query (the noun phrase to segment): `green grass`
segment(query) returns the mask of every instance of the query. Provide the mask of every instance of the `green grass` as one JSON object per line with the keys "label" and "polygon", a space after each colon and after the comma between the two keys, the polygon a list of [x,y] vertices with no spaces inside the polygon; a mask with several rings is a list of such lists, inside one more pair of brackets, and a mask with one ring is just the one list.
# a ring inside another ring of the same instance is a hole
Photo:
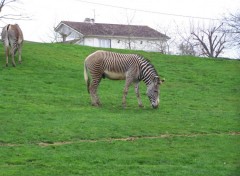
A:
{"label": "green grass", "polygon": [[[117,175],[194,175],[229,176],[240,175],[240,153],[239,149],[240,143],[239,137],[240,129],[240,60],[206,59],[187,56],[176,56],[162,55],[158,53],[150,53],[139,51],[113,50],[124,53],[138,53],[148,58],[158,71],[161,77],[165,77],[166,81],[161,87],[161,101],[159,109],[152,109],[149,101],[145,94],[146,86],[142,83],[140,87],[141,96],[145,107],[139,109],[133,87],[130,88],[127,98],[127,108],[123,110],[121,104],[124,81],[114,81],[103,79],[99,88],[99,94],[102,104],[100,108],[92,107],[83,77],[83,63],[86,56],[98,49],[73,45],[25,43],[23,50],[23,63],[15,68],[11,67],[4,67],[5,61],[2,44],[0,48],[0,156],[0,175]],[[129,137],[133,140],[122,140]]]}

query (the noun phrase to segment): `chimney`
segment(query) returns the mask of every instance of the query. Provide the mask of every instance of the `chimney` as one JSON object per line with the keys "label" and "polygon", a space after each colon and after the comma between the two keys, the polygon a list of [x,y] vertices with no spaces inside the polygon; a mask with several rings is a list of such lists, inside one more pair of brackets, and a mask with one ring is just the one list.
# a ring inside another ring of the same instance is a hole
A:
{"label": "chimney", "polygon": [[89,18],[85,18],[84,22],[86,23],[90,23],[91,21],[91,19]]}
{"label": "chimney", "polygon": [[95,23],[95,19],[91,18],[93,19],[89,18],[85,18],[84,22],[87,23],[95,24],[93,23]]}
{"label": "chimney", "polygon": [[93,24],[95,23],[95,19],[93,17],[91,20],[92,25]]}

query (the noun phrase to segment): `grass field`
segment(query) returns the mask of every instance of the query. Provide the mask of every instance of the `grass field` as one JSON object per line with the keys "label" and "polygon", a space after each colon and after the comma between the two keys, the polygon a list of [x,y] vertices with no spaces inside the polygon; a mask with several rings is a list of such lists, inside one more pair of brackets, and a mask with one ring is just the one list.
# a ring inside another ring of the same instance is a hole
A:
{"label": "grass field", "polygon": [[159,75],[167,79],[161,87],[161,101],[159,109],[152,109],[146,94],[146,86],[142,83],[140,87],[141,96],[145,107],[139,109],[133,87],[130,88],[127,98],[127,108],[123,110],[121,104],[124,81],[102,80],[99,89],[99,94],[102,106],[98,108],[91,106],[90,99],[83,77],[83,62],[85,57],[97,49],[73,45],[53,44],[25,43],[23,50],[23,63],[15,68],[11,66],[5,67],[5,59],[2,45],[0,45],[0,159],[0,176],[21,175],[25,176],[60,175],[137,175],[190,176],[194,175],[201,176],[235,176],[240,175],[240,79],[240,61],[219,59],[205,59],[187,56],[173,56],[137,51],[113,50],[124,53],[138,53],[148,58],[158,71]]}

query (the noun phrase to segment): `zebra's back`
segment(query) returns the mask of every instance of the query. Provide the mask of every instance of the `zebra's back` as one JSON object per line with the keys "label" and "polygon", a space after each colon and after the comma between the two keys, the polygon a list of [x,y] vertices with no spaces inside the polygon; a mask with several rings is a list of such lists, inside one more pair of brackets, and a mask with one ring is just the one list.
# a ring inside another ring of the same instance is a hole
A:
{"label": "zebra's back", "polygon": [[10,46],[8,45],[13,46],[15,44],[22,44],[23,42],[23,34],[19,26],[18,25],[18,24],[13,25],[9,24],[7,25],[3,28],[1,36],[4,44],[6,46]]}
{"label": "zebra's back", "polygon": [[124,54],[112,52],[104,51],[96,51],[96,52],[90,55],[86,60],[86,64],[90,67],[98,67],[98,71],[101,67],[102,72],[106,70],[111,72],[124,73],[130,69],[130,67],[137,67],[139,64],[139,56],[135,54]]}

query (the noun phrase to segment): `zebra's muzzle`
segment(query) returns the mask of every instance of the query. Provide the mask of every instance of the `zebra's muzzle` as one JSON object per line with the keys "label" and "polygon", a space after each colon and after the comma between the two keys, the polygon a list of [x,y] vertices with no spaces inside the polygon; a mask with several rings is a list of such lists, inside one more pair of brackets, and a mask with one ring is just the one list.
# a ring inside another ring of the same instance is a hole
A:
{"label": "zebra's muzzle", "polygon": [[158,108],[158,104],[156,105],[152,104],[152,106],[155,110],[156,109]]}
{"label": "zebra's muzzle", "polygon": [[159,97],[156,101],[151,103],[152,107],[155,109],[157,109],[159,105]]}

